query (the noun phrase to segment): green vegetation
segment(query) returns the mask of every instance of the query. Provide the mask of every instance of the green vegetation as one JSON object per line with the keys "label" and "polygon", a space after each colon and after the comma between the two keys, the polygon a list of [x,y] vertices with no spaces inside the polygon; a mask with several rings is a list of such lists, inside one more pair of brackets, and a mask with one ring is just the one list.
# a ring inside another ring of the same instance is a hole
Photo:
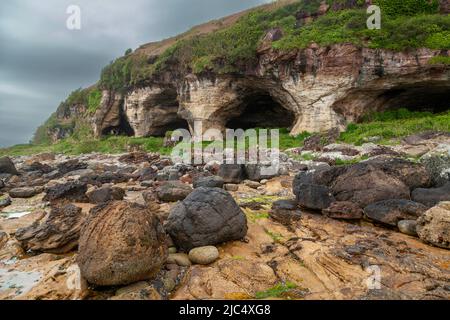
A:
{"label": "green vegetation", "polygon": [[450,65],[450,57],[446,56],[438,56],[431,58],[428,63],[431,64],[437,64]]}
{"label": "green vegetation", "polygon": [[286,283],[280,283],[269,289],[264,291],[257,292],[255,296],[258,299],[264,299],[272,297],[277,298],[279,298],[290,291],[295,289],[299,287],[295,284],[291,282],[287,281]]}
{"label": "green vegetation", "polygon": [[152,137],[148,138],[136,138],[121,136],[112,136],[101,139],[88,138],[78,139],[75,137],[65,139],[55,144],[29,144],[19,145],[4,149],[0,149],[0,156],[6,156],[29,155],[48,152],[76,155],[95,152],[113,154],[128,152],[129,147],[136,146],[147,152],[158,152],[165,155],[170,154],[170,148],[163,147],[163,138]]}
{"label": "green vegetation", "polygon": [[89,114],[94,114],[100,105],[102,97],[102,92],[96,88],[95,87],[90,93],[88,97],[87,106],[87,110]]}
{"label": "green vegetation", "polygon": [[396,112],[389,112],[382,114],[377,114],[370,116],[375,120],[372,122],[367,122],[359,124],[350,124],[345,132],[341,134],[340,141],[359,145],[363,144],[370,137],[378,136],[383,139],[379,143],[389,144],[392,143],[392,139],[399,138],[418,133],[428,131],[437,131],[450,132],[450,111],[440,114],[431,114],[420,112],[409,112],[400,111]]}
{"label": "green vegetation", "polygon": [[[129,53],[113,62],[103,70],[100,85],[108,89],[119,90],[135,85],[155,74],[176,64],[180,71],[199,73],[211,71],[221,74],[241,71],[257,62],[257,49],[267,31],[273,28],[281,28],[284,37],[272,44],[275,49],[288,50],[305,48],[313,43],[325,46],[340,43],[352,43],[356,45],[397,50],[412,48],[427,47],[437,49],[450,49],[450,16],[438,14],[438,0],[416,0],[377,0],[376,2],[382,9],[382,30],[368,30],[366,24],[368,16],[365,9],[365,1],[359,1],[354,8],[337,11],[330,10],[329,13],[299,27],[296,18],[297,12],[310,13],[318,12],[322,0],[312,0],[310,1],[300,1],[279,7],[253,10],[239,19],[234,25],[205,35],[182,38],[164,52],[153,62],[142,56]],[[328,0],[328,4],[337,4],[344,8],[349,1],[334,1]]]}

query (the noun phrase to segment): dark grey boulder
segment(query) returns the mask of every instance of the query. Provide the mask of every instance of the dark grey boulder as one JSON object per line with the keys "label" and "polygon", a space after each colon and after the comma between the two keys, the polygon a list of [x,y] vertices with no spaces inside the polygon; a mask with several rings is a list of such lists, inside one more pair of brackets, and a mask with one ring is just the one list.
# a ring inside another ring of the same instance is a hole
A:
{"label": "dark grey boulder", "polygon": [[10,197],[7,195],[1,195],[0,193],[0,208],[3,207],[9,206],[12,202]]}
{"label": "dark grey boulder", "polygon": [[299,205],[306,208],[314,210],[320,210],[328,208],[335,200],[335,199],[330,188],[322,185],[308,184],[294,184],[294,193]]}
{"label": "dark grey boulder", "polygon": [[87,185],[84,183],[76,181],[78,182],[69,182],[62,184],[58,184],[50,187],[46,189],[46,196],[44,197],[44,201],[60,201],[79,202],[83,203],[88,202],[88,198],[85,194],[87,191]]}
{"label": "dark grey boulder", "polygon": [[57,167],[60,173],[64,175],[70,172],[85,169],[87,169],[88,165],[85,163],[80,162],[78,159],[72,159],[74,160],[69,160],[65,162],[58,164]]}
{"label": "dark grey boulder", "polygon": [[206,187],[207,188],[223,188],[224,184],[224,180],[222,177],[216,176],[208,176],[206,177],[198,177],[198,178],[194,180],[193,184],[194,188]]}
{"label": "dark grey boulder", "polygon": [[400,199],[393,199],[391,200],[381,201],[370,205],[365,208],[364,211],[367,217],[377,222],[393,226],[397,226],[399,221],[404,220],[417,220],[427,209],[427,207],[419,203],[408,200]]}
{"label": "dark grey boulder", "polygon": [[107,187],[103,187],[89,191],[85,194],[88,198],[90,203],[95,204],[100,204],[116,200],[118,201],[123,200],[123,199],[125,195],[125,191],[121,188],[117,187],[113,187],[105,186]]}
{"label": "dark grey boulder", "polygon": [[245,237],[247,233],[247,221],[246,216],[230,194],[222,189],[218,188],[204,188],[203,187],[194,190],[185,200],[179,203],[172,209],[165,227],[175,244],[180,248],[188,251],[192,248],[219,244],[228,241],[239,240]]}
{"label": "dark grey boulder", "polygon": [[192,187],[179,181],[168,181],[161,185],[157,190],[157,195],[159,199],[164,202],[174,202],[183,200],[193,191]]}
{"label": "dark grey boulder", "polygon": [[[275,170],[275,169],[263,164],[249,164],[245,166],[245,167],[247,179],[253,181],[258,181],[258,182],[265,179],[270,179],[275,177],[279,175],[279,169],[274,172],[270,172],[271,171]],[[264,171],[264,170],[268,170],[270,173]]]}
{"label": "dark grey boulder", "polygon": [[233,164],[222,164],[219,169],[218,175],[223,178],[225,184],[238,184],[245,180],[247,177],[246,172],[245,165]]}
{"label": "dark grey boulder", "polygon": [[18,172],[13,162],[12,162],[10,158],[6,157],[2,157],[1,159],[0,157],[0,174],[5,174],[18,175]]}
{"label": "dark grey boulder", "polygon": [[281,223],[285,225],[289,225],[296,221],[299,221],[301,218],[301,211],[300,211],[296,200],[278,200],[273,203],[272,208],[269,214],[272,219]]}
{"label": "dark grey boulder", "polygon": [[412,193],[412,200],[421,203],[430,208],[436,205],[440,202],[445,201],[450,201],[450,182],[439,188],[425,189],[421,188],[415,189]]}

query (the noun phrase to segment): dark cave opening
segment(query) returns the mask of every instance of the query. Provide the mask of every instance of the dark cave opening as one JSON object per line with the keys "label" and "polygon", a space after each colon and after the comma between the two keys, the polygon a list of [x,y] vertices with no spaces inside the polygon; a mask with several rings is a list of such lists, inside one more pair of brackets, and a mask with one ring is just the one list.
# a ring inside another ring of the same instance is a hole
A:
{"label": "dark cave opening", "polygon": [[291,111],[285,108],[271,97],[269,93],[253,93],[245,98],[241,104],[237,108],[235,114],[226,124],[226,128],[233,129],[238,129],[267,128],[291,128],[295,122],[295,114]]}
{"label": "dark cave opening", "polygon": [[115,136],[127,136],[131,137],[135,134],[133,129],[130,125],[126,117],[121,110],[119,124],[118,126],[114,126],[108,127],[102,130],[102,136],[114,135]]}
{"label": "dark cave opening", "polygon": [[431,85],[427,86],[410,87],[400,87],[391,89],[383,92],[377,97],[382,101],[381,110],[379,111],[385,111],[394,110],[402,108],[407,109],[410,111],[441,113],[450,110],[450,87],[441,85]]}

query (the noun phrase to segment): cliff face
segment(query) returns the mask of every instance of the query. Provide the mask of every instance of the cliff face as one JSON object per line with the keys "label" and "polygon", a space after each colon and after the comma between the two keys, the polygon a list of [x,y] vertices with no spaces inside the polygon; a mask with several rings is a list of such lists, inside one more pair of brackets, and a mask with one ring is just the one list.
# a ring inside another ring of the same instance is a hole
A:
{"label": "cliff face", "polygon": [[[121,122],[128,123],[136,136],[162,135],[165,131],[184,126],[185,120],[192,130],[195,121],[201,121],[204,130],[215,128],[222,130],[241,117],[259,117],[254,124],[271,122],[260,114],[266,113],[270,117],[273,111],[265,106],[271,104],[290,119],[291,134],[322,131],[337,127],[342,129],[350,122],[356,121],[369,112],[398,107],[424,108],[429,106],[445,108],[450,96],[450,69],[445,66],[429,66],[428,61],[435,56],[450,53],[437,50],[421,49],[408,52],[395,52],[386,50],[361,48],[348,44],[342,44],[323,48],[315,46],[285,54],[270,50],[261,53],[257,68],[238,75],[229,74],[219,75],[212,73],[201,75],[190,74],[182,78],[172,77],[169,83],[162,82],[127,92],[121,97],[105,90],[104,96],[115,95],[115,104],[105,98],[95,116],[95,133],[100,135],[112,127],[120,127]],[[262,106],[258,110],[252,106]]]}
{"label": "cliff face", "polygon": [[[276,49],[275,42],[289,36],[282,27],[272,27],[264,32],[250,61],[236,61],[234,70],[220,72],[208,66],[211,61],[206,60],[204,69],[197,71],[181,57],[171,56],[165,60],[164,68],[157,73],[143,77],[132,85],[120,86],[114,89],[103,89],[100,104],[92,113],[86,113],[87,106],[77,106],[72,113],[56,114],[59,120],[66,123],[71,118],[81,117],[92,125],[93,134],[97,137],[109,134],[123,134],[140,137],[151,136],[162,136],[168,131],[178,128],[193,128],[195,123],[201,123],[203,132],[210,129],[265,127],[288,127],[294,135],[304,131],[315,132],[328,130],[334,128],[344,129],[348,123],[358,121],[367,113],[401,107],[410,109],[438,111],[447,110],[450,96],[450,68],[448,64],[429,64],[433,57],[449,57],[450,50],[422,49],[395,50],[367,48],[362,39],[362,45],[350,42],[320,46],[313,41],[305,48]],[[291,17],[297,31],[331,11],[361,7],[360,2],[351,0],[338,2],[309,0],[304,1],[306,5],[315,3],[317,7],[313,11],[304,9],[295,12]],[[169,39],[161,42],[142,46],[132,55],[144,60],[143,66],[153,65],[178,40]],[[217,24],[203,25],[193,29],[181,39],[186,39],[217,31]],[[222,20],[221,24],[230,27],[243,15],[239,14]],[[441,1],[440,10],[443,14],[448,11],[448,3]],[[213,62],[220,65],[220,57]],[[58,136],[66,137],[68,131]],[[363,12],[361,23],[366,17]],[[366,5],[374,1],[366,1]]]}

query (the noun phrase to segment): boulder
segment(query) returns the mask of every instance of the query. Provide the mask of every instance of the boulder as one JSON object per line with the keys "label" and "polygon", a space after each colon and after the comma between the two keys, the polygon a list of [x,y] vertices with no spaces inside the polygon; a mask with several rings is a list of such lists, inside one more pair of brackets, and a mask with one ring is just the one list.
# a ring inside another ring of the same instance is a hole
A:
{"label": "boulder", "polygon": [[335,200],[335,199],[330,188],[322,185],[308,184],[302,184],[298,185],[294,185],[294,193],[296,197],[298,204],[303,207],[314,210],[320,210],[328,208]]}
{"label": "boulder", "polygon": [[417,232],[421,240],[427,243],[440,247],[447,249],[450,249],[450,202],[443,202],[438,205],[434,207],[429,210],[417,220]]}
{"label": "boulder", "polygon": [[377,222],[393,226],[397,226],[399,221],[404,220],[417,220],[428,208],[419,203],[408,200],[398,199],[394,199],[392,200],[387,200],[374,203],[366,207],[364,211],[367,217]]}
{"label": "boulder", "polygon": [[339,202],[334,202],[327,208],[321,211],[324,215],[330,218],[336,219],[351,220],[359,220],[363,218],[364,214],[363,210],[356,204],[352,202],[344,201]]}
{"label": "boulder", "polygon": [[90,203],[95,204],[100,204],[115,200],[118,201],[123,200],[123,199],[125,195],[125,191],[121,188],[117,187],[113,187],[105,186],[107,187],[102,187],[97,189],[91,190],[86,193],[86,195],[88,198]]}
{"label": "boulder", "polygon": [[223,188],[224,184],[224,180],[222,177],[218,176],[209,176],[205,177],[199,177],[193,181],[193,184],[194,188],[204,187],[209,188]]}
{"label": "boulder", "polygon": [[17,229],[15,236],[20,242],[25,251],[45,252],[50,253],[60,254],[69,252],[77,247],[81,227],[85,217],[84,216],[81,209],[71,204],[65,206],[53,208],[46,218],[40,220],[25,228]]}
{"label": "boulder", "polygon": [[221,164],[218,173],[219,176],[223,178],[225,184],[238,184],[245,180],[247,176],[246,173],[245,165],[233,164]]}
{"label": "boulder", "polygon": [[222,189],[216,188],[197,188],[183,201],[179,203],[172,209],[165,227],[177,247],[187,250],[197,247],[220,244],[227,241],[243,239],[247,233],[247,223],[246,216],[230,194]]}
{"label": "boulder", "polygon": [[14,188],[9,191],[9,194],[11,198],[30,198],[38,194],[43,192],[43,188],[41,187],[24,187],[20,188]]}
{"label": "boulder", "polygon": [[7,195],[0,195],[0,208],[8,206],[12,203],[11,198]]}
{"label": "boulder", "polygon": [[284,225],[289,225],[293,222],[301,220],[301,212],[298,207],[297,201],[293,200],[279,200],[272,203],[272,208],[269,214],[272,219],[281,223]]}
{"label": "boulder", "polygon": [[54,169],[48,165],[47,164],[43,164],[39,162],[32,162],[32,163],[22,166],[21,170],[25,171],[26,172],[38,172],[42,174],[47,174],[53,171]]}
{"label": "boulder", "polygon": [[161,185],[157,190],[157,195],[159,199],[164,202],[175,202],[183,200],[193,191],[192,187],[186,184],[182,183],[178,181],[168,181]]}
{"label": "boulder", "polygon": [[419,188],[414,190],[411,195],[413,201],[421,203],[430,208],[436,205],[442,201],[450,201],[450,182],[439,188],[433,188],[429,189]]}
{"label": "boulder", "polygon": [[400,232],[407,235],[414,236],[418,236],[417,233],[417,221],[415,220],[401,220],[400,222],[399,220],[397,227],[398,227]]}
{"label": "boulder", "polygon": [[70,172],[85,169],[87,169],[88,165],[85,163],[80,162],[78,159],[73,159],[61,163],[57,165],[58,171],[62,174],[64,175]]}
{"label": "boulder", "polygon": [[52,202],[57,201],[82,202],[88,202],[88,198],[85,194],[87,191],[87,187],[86,183],[78,182],[69,182],[61,184],[57,184],[46,189],[46,196],[44,197],[44,201],[50,201]]}
{"label": "boulder", "polygon": [[410,188],[396,176],[391,174],[376,166],[368,164],[356,165],[347,168],[345,172],[337,177],[330,186],[337,201],[348,201],[356,203],[362,208],[372,203],[384,200],[393,199],[410,199]]}
{"label": "boulder", "polygon": [[219,253],[218,249],[214,246],[203,246],[205,247],[200,247],[190,250],[189,255],[189,259],[193,264],[206,265],[210,264],[216,261],[219,257]]}
{"label": "boulder", "polygon": [[[271,172],[269,171],[274,171],[273,169],[266,165],[260,164],[249,164],[245,166],[245,168],[246,176],[249,180],[258,182],[264,179],[270,179],[275,177],[279,175],[279,170],[276,170],[276,172]],[[269,173],[263,171],[266,170],[267,170],[267,168]]]}
{"label": "boulder", "polygon": [[2,157],[1,159],[0,157],[0,174],[5,174],[18,175],[18,172],[13,162],[12,162],[10,158],[6,157]]}
{"label": "boulder", "polygon": [[237,192],[239,189],[239,185],[235,184],[225,184],[224,187],[225,190],[232,192]]}
{"label": "boulder", "polygon": [[166,243],[166,236],[159,218],[146,207],[121,201],[122,202],[112,202],[98,206],[92,209],[82,229],[79,244],[79,254],[77,259],[82,275],[89,283],[99,286],[106,286],[125,285],[154,277],[166,260],[168,255],[168,249]]}
{"label": "boulder", "polygon": [[440,145],[440,146],[429,152],[422,157],[420,161],[427,169],[431,176],[433,186],[439,187],[444,185],[450,181],[450,145]]}

